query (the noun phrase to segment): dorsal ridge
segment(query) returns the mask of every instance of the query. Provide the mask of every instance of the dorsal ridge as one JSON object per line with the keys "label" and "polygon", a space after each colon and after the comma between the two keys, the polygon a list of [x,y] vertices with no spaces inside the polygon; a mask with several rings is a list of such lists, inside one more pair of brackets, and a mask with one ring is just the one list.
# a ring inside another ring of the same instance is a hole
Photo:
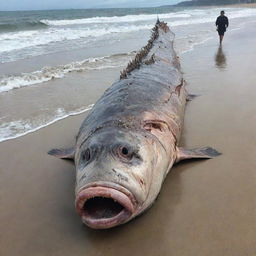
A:
{"label": "dorsal ridge", "polygon": [[127,66],[124,70],[120,72],[120,80],[123,79],[127,78],[127,77],[133,70],[141,68],[140,67],[142,63],[143,65],[143,60],[148,54],[152,48],[155,41],[156,40],[158,39],[159,35],[159,28],[164,29],[162,30],[166,32],[170,29],[169,28],[166,23],[160,21],[158,17],[155,26],[153,27],[151,36],[146,46],[142,47],[142,49],[135,55],[134,59],[129,62]]}

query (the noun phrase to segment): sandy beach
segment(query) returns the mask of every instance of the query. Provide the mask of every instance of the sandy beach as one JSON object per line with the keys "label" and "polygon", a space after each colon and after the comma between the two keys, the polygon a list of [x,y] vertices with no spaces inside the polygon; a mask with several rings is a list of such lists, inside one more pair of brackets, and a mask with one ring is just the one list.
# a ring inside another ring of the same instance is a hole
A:
{"label": "sandy beach", "polygon": [[237,7],[252,8],[256,8],[256,3],[249,3],[245,4],[240,4],[228,5],[228,7]]}
{"label": "sandy beach", "polygon": [[[223,9],[228,8],[256,8],[256,3],[244,3],[242,4],[237,4],[223,5],[219,5],[213,6],[211,7],[215,7],[217,8],[222,7]],[[205,8],[207,8],[206,6]]]}
{"label": "sandy beach", "polygon": [[[74,202],[75,173],[72,162],[60,160],[46,154],[49,149],[57,147],[68,147],[72,145],[80,125],[87,113],[64,119],[28,135],[0,143],[0,199],[1,203],[0,220],[1,231],[0,236],[0,254],[4,256],[14,255],[27,256],[66,256],[74,255],[98,256],[127,255],[170,256],[213,256],[256,255],[256,198],[256,165],[255,161],[256,149],[256,101],[255,74],[256,26],[252,26],[246,30],[242,29],[226,32],[223,47],[219,49],[217,36],[203,44],[195,46],[194,50],[183,54],[180,59],[185,78],[188,83],[188,92],[201,95],[187,104],[185,122],[181,145],[190,148],[202,146],[211,146],[221,151],[222,155],[212,160],[188,162],[176,165],[166,179],[161,193],[153,207],[142,216],[125,225],[107,231],[95,231],[83,226],[75,211]],[[89,104],[93,103],[119,75],[119,69],[105,69],[104,74],[104,86],[101,80],[91,79],[91,95],[86,96]]]}

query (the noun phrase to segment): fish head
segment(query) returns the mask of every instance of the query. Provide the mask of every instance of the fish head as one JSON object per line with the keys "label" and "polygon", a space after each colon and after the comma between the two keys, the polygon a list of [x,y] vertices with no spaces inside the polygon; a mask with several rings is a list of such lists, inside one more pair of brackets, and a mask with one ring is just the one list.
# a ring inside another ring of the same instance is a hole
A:
{"label": "fish head", "polygon": [[160,190],[164,176],[164,170],[167,167],[165,151],[162,147],[151,135],[146,132],[115,128],[105,128],[96,132],[83,141],[77,148],[75,157],[76,169],[76,207],[77,211],[81,217],[83,223],[92,228],[99,229],[110,228],[124,223],[128,221],[141,213],[153,203]]}

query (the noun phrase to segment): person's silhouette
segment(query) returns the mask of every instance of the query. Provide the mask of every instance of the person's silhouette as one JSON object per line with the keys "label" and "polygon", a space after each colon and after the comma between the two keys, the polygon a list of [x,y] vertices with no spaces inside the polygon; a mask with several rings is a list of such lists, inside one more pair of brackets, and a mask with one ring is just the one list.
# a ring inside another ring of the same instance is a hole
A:
{"label": "person's silhouette", "polygon": [[220,15],[217,19],[215,25],[216,23],[218,33],[219,35],[220,41],[220,43],[221,45],[224,37],[224,33],[226,32],[226,29],[229,25],[229,21],[227,17],[226,18],[225,13],[226,12],[222,11],[221,10]]}

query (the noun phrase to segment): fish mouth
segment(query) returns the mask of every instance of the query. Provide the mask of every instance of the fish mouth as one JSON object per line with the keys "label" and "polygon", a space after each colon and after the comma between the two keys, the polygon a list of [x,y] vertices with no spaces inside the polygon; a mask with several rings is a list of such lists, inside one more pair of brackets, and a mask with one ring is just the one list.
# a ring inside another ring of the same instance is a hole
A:
{"label": "fish mouth", "polygon": [[78,213],[81,217],[83,223],[92,228],[97,229],[105,229],[109,228],[125,223],[132,215],[135,211],[134,199],[130,193],[125,193],[115,188],[100,186],[91,186],[83,189],[78,192],[76,199],[76,209]]}

